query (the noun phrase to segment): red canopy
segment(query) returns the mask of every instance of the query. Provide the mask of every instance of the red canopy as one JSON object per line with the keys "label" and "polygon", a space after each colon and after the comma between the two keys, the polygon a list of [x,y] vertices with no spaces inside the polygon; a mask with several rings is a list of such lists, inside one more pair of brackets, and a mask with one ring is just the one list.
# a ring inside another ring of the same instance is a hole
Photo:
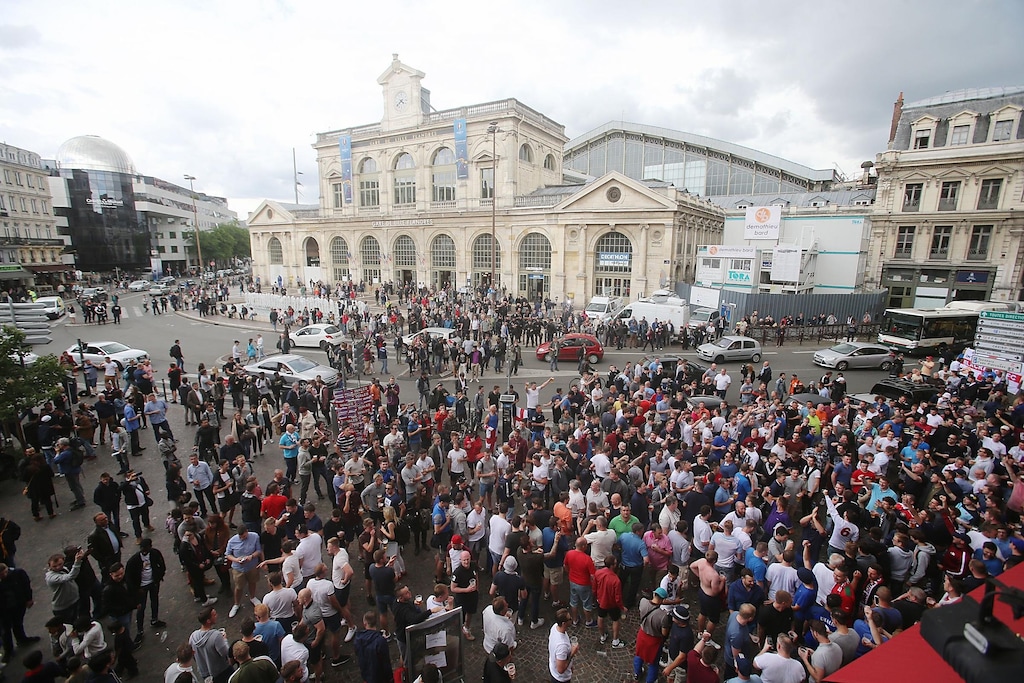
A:
{"label": "red canopy", "polygon": [[[901,683],[930,683],[963,680],[920,635],[920,624],[916,624],[867,654],[857,659],[826,678],[826,683],[876,683],[893,677]],[[996,599],[993,615],[1018,635],[1024,635],[1024,620],[1015,621],[1010,607]],[[1006,585],[1024,589],[1024,563],[1000,575],[998,579]],[[984,586],[969,594],[980,603],[984,596]]]}

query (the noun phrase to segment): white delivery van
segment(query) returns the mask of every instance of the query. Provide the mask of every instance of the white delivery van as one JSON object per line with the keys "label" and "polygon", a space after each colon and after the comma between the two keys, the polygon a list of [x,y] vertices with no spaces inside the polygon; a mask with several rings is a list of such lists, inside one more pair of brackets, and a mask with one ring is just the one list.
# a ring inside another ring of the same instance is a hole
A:
{"label": "white delivery van", "polygon": [[618,313],[617,317],[627,324],[630,318],[635,318],[638,322],[645,317],[648,324],[652,323],[656,320],[663,322],[672,322],[676,337],[690,322],[690,307],[685,300],[674,297],[666,297],[656,299],[642,299],[627,305]]}
{"label": "white delivery van", "polygon": [[617,297],[596,296],[591,298],[584,310],[588,318],[601,322],[605,322],[615,317],[615,314],[619,312],[623,305],[622,300]]}

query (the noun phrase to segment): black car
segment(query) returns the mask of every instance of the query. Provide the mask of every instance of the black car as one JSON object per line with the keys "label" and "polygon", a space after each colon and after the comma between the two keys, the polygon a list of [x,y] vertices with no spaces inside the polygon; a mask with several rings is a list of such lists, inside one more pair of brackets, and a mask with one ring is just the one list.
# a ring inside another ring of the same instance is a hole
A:
{"label": "black car", "polygon": [[873,403],[878,395],[893,401],[904,399],[906,403],[913,404],[934,399],[941,390],[941,386],[927,382],[921,383],[916,383],[908,380],[896,378],[889,378],[878,381],[874,384],[869,392],[850,395],[850,399],[855,406],[858,402]]}

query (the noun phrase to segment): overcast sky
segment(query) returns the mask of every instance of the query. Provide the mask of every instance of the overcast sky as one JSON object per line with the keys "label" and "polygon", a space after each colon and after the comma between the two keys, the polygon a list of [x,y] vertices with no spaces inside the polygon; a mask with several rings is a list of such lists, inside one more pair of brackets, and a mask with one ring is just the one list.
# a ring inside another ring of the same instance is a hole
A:
{"label": "overcast sky", "polygon": [[508,3],[396,1],[363,2],[182,0],[157,2],[3,0],[0,20],[0,140],[52,158],[65,139],[93,133],[122,146],[142,173],[181,183],[185,173],[197,176],[196,189],[227,198],[243,220],[261,197],[292,201],[292,147],[296,148],[305,204],[317,202],[314,133],[380,121],[383,105],[377,80],[396,51],[405,63],[424,72],[437,110],[512,96],[563,124],[570,139],[610,120],[621,119],[706,135],[751,147],[816,168],[838,167],[850,176],[886,145],[893,103],[901,90],[908,102],[959,88],[1024,85],[1024,62],[1020,52],[1024,5],[1020,0],[962,0],[829,2],[529,0]]}

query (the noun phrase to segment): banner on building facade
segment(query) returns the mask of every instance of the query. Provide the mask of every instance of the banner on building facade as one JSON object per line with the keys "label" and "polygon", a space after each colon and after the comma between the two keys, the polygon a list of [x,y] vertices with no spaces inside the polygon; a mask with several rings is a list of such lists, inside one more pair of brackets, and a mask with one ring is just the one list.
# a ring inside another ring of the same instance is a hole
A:
{"label": "banner on building facade", "polygon": [[455,148],[457,179],[463,180],[468,178],[468,158],[467,135],[466,118],[456,118],[453,123]]}
{"label": "banner on building facade", "polygon": [[751,240],[778,240],[780,236],[781,216],[781,206],[770,206],[768,207],[747,207],[746,212],[744,230],[744,239]]}
{"label": "banner on building facade", "polygon": [[755,247],[718,245],[699,245],[697,252],[697,257],[724,258],[747,259],[755,259],[757,248]]}
{"label": "banner on building facade", "polygon": [[351,204],[353,200],[352,179],[353,172],[352,167],[351,135],[347,134],[342,134],[339,138],[339,145],[341,166],[343,197],[344,204]]}
{"label": "banner on building facade", "polygon": [[629,268],[631,264],[631,253],[605,252],[597,252],[597,263],[598,267],[616,267]]}
{"label": "banner on building facade", "polygon": [[771,269],[771,280],[778,282],[800,282],[801,258],[802,253],[800,247],[795,245],[780,245],[774,248]]}

